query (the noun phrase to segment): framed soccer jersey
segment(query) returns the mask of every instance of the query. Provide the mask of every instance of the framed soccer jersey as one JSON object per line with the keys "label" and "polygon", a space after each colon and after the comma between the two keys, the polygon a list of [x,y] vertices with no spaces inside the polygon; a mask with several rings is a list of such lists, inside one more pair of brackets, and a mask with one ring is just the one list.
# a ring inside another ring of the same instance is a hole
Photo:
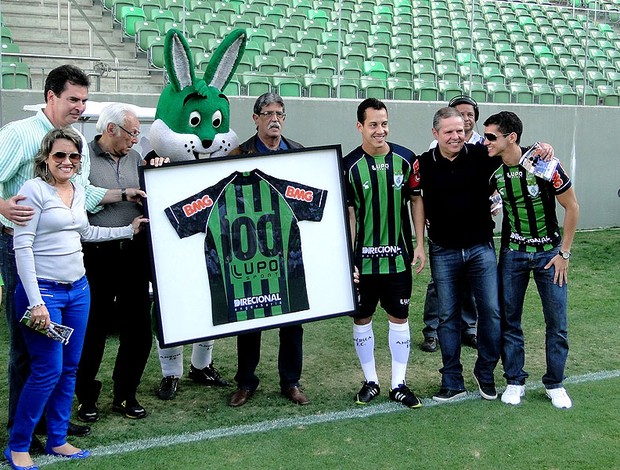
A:
{"label": "framed soccer jersey", "polygon": [[352,262],[339,146],[303,149],[264,155],[246,156],[178,163],[156,168],[148,167],[142,170],[148,214],[154,273],[154,294],[160,342],[168,346],[352,313],[355,309],[355,292],[352,279]]}

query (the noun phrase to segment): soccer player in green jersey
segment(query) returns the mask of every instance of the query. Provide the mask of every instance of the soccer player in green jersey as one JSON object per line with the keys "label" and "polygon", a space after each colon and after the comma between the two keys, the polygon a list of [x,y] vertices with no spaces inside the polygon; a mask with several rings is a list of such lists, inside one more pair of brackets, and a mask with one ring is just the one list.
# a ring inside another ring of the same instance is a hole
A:
{"label": "soccer player in green jersey", "polygon": [[422,407],[421,402],[406,385],[405,376],[410,350],[410,332],[407,318],[412,286],[411,265],[421,262],[415,272],[420,272],[425,265],[424,240],[424,211],[420,196],[413,198],[413,216],[416,239],[415,251],[411,249],[411,231],[407,204],[409,197],[406,182],[418,163],[415,154],[410,150],[387,141],[389,130],[387,109],[384,103],[371,97],[360,104],[357,111],[357,127],[362,137],[362,145],[351,152],[345,158],[348,203],[356,269],[359,271],[359,310],[354,319],[353,333],[355,347],[366,380],[355,398],[358,404],[366,404],[380,393],[380,388],[375,365],[372,317],[379,301],[388,314],[389,326],[389,342],[392,359],[392,374],[390,398],[412,408]]}
{"label": "soccer player in green jersey", "polygon": [[[485,122],[485,144],[491,157],[500,156],[503,163],[493,174],[490,181],[502,197],[504,210],[499,268],[502,348],[501,353],[504,370],[508,385],[501,398],[502,402],[517,406],[525,394],[525,381],[528,375],[523,369],[525,356],[524,338],[521,324],[524,296],[532,273],[541,299],[546,327],[546,372],[542,379],[547,394],[556,408],[570,408],[573,404],[563,385],[565,365],[568,353],[567,322],[567,275],[571,249],[579,214],[579,208],[572,183],[559,163],[550,181],[536,176],[520,165],[522,151],[519,144],[523,128],[521,120],[512,112],[503,111],[488,118]],[[555,207],[556,199],[564,209],[563,238],[560,233]]]}

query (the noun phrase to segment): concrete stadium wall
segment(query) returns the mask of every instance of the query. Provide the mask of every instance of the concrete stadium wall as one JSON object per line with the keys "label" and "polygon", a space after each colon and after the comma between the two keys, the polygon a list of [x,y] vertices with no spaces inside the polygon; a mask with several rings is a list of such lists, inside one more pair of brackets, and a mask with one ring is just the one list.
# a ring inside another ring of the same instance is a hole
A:
{"label": "concrete stadium wall", "polygon": [[[525,129],[522,141],[524,145],[540,140],[551,143],[566,170],[572,176],[581,210],[579,228],[612,227],[620,226],[620,199],[617,192],[620,187],[620,148],[615,142],[615,134],[620,132],[620,108],[615,107],[491,104],[480,105],[481,116],[477,130],[482,134],[484,118],[506,108],[518,114],[524,122]],[[356,108],[361,100],[349,100],[298,98],[286,98],[287,117],[284,134],[308,146],[341,144],[344,155],[361,143],[361,139],[356,127]],[[433,113],[446,103],[440,102],[421,102],[387,101],[390,120],[390,140],[406,146],[418,153],[425,151],[432,139],[431,130]],[[3,90],[0,94],[2,124],[32,115],[22,110],[24,105],[43,103],[42,92]],[[242,141],[255,132],[251,115],[255,97],[230,97],[233,127]],[[144,107],[156,107],[158,95],[133,95],[92,93],[90,99],[97,102],[116,101],[129,103]],[[94,134],[94,122],[84,124],[83,131],[88,138]],[[558,210],[561,222],[564,211]]]}

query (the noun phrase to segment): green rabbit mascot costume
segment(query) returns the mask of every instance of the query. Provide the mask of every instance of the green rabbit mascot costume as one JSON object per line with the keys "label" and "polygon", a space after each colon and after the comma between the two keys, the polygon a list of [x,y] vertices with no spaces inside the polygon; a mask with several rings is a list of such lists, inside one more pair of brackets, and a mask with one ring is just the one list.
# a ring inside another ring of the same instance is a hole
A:
{"label": "green rabbit mascot costume", "polygon": [[[223,91],[233,75],[245,49],[246,33],[241,29],[231,32],[214,52],[202,80],[195,77],[194,62],[187,42],[180,31],[172,29],[167,32],[164,45],[165,63],[170,82],[162,92],[156,110],[155,120],[151,127],[149,138],[154,151],[145,157],[149,160],[155,156],[168,157],[172,162],[224,156],[239,146],[238,136],[230,127],[230,110],[229,103]],[[212,362],[213,340],[193,344],[189,376],[194,382],[210,386],[225,386],[229,383],[222,378]],[[183,374],[183,346],[161,349],[157,344],[163,379],[156,394],[163,400],[169,400],[175,397],[180,378]]]}
{"label": "green rabbit mascot costume", "polygon": [[171,28],[166,35],[164,46],[165,64],[170,82],[162,92],[156,110],[155,120],[151,127],[149,138],[154,151],[158,156],[169,157],[171,161],[180,161],[223,156],[239,146],[238,137],[230,127],[230,112],[229,101],[222,92],[232,78],[245,49],[246,33],[241,29],[235,30],[225,37],[213,54],[202,79],[196,79],[193,58],[188,44],[181,32]]}

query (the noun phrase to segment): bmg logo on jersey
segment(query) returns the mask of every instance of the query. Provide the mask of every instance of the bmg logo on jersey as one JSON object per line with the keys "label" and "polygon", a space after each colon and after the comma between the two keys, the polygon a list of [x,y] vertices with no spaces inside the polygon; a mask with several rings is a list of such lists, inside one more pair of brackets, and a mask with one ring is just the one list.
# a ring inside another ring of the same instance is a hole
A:
{"label": "bmg logo on jersey", "polygon": [[190,217],[201,211],[210,207],[214,204],[213,200],[211,199],[209,195],[206,195],[201,198],[195,200],[183,206],[182,209],[184,213],[187,217]]}
{"label": "bmg logo on jersey", "polygon": [[312,202],[314,197],[313,191],[303,189],[294,187],[295,186],[288,185],[286,189],[285,195],[287,198],[294,199],[307,202]]}

